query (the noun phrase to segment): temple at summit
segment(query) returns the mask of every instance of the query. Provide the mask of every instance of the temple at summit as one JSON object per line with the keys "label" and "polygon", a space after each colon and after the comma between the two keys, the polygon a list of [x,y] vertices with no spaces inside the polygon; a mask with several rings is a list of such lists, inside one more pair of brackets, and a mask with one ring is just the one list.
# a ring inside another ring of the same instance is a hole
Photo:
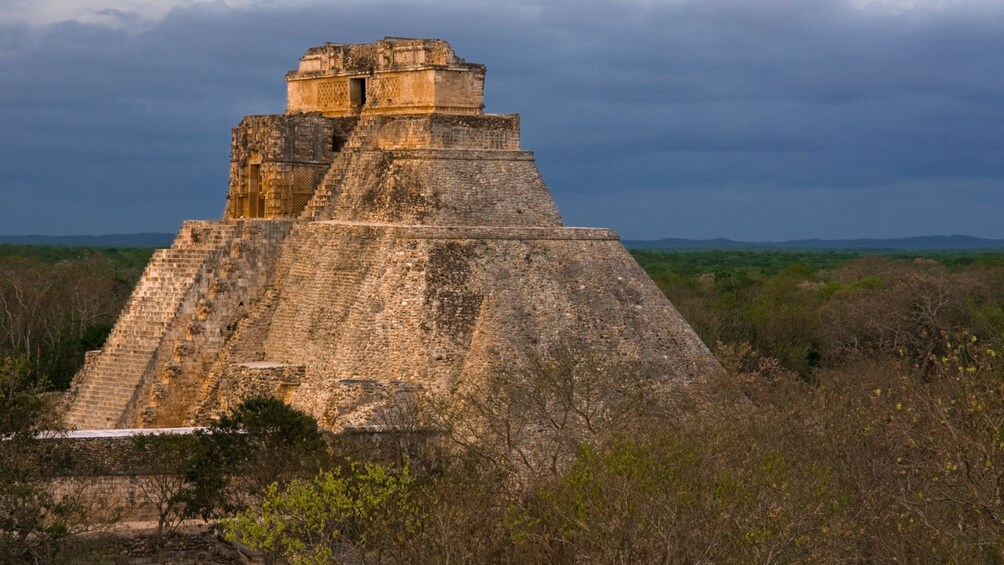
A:
{"label": "temple at summit", "polygon": [[495,378],[533,357],[560,351],[584,351],[664,383],[690,382],[719,367],[704,344],[608,229],[566,227],[529,151],[521,149],[519,115],[484,113],[485,66],[460,59],[445,40],[388,38],[369,44],[329,44],[308,49],[297,69],[287,73],[288,99],[284,114],[245,117],[232,132],[229,191],[222,220],[184,222],[171,248],[156,251],[102,350],[89,353],[73,384],[66,410],[67,423],[78,429],[169,427],[205,424],[249,396],[271,394],[314,416],[329,431],[387,427],[387,403],[422,395],[445,398],[463,384]]}

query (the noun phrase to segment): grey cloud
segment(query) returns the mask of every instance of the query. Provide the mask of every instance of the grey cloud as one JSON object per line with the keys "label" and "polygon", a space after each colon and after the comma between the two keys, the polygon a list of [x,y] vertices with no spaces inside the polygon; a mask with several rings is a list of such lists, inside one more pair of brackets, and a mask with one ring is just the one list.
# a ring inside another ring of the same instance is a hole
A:
{"label": "grey cloud", "polygon": [[[244,114],[281,112],[284,107],[284,74],[306,47],[327,41],[368,42],[384,35],[432,36],[448,38],[462,57],[488,65],[487,110],[523,114],[524,146],[533,152],[569,223],[613,226],[629,237],[842,237],[959,232],[1004,237],[990,218],[1004,203],[1004,21],[1004,9],[962,7],[934,14],[866,15],[837,0],[777,1],[702,0],[686,2],[525,2],[501,7],[485,2],[453,5],[371,2],[331,6],[228,8],[222,2],[175,10],[155,25],[140,31],[70,23],[43,29],[7,26],[0,33],[0,140],[7,154],[0,167],[0,195],[14,204],[0,208],[0,233],[84,233],[173,230],[184,217],[216,217],[225,196],[230,129]],[[951,214],[939,213],[935,193],[965,192]]]}

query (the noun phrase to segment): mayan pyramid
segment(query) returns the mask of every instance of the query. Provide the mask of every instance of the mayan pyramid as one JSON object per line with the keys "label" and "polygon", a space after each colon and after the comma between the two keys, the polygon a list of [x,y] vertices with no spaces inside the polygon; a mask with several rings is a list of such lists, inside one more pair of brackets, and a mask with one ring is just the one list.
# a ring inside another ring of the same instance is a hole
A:
{"label": "mayan pyramid", "polygon": [[73,383],[66,412],[69,425],[83,429],[200,425],[248,396],[270,393],[315,416],[324,428],[334,430],[373,427],[374,405],[387,397],[421,390],[447,395],[460,383],[486,378],[529,355],[572,344],[629,364],[654,379],[685,383],[718,366],[703,343],[622,246],[612,230],[565,227],[531,153],[520,148],[519,116],[483,113],[484,66],[465,62],[443,40],[386,38],[371,44],[329,44],[307,50],[296,70],[287,73],[288,105],[285,115],[247,116],[233,131],[229,195],[221,221],[185,221],[171,248],[156,251],[102,350],[90,353]]}

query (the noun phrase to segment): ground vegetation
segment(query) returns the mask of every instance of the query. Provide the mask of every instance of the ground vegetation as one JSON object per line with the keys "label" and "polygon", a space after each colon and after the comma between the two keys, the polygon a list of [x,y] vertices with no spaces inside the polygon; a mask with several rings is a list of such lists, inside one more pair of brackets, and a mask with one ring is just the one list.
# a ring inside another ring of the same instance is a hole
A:
{"label": "ground vegetation", "polygon": [[[164,528],[181,516],[207,518],[230,539],[293,563],[494,562],[498,563],[881,562],[1004,563],[1004,260],[1001,255],[976,253],[896,254],[724,252],[640,253],[635,256],[718,357],[723,370],[708,382],[661,389],[633,368],[576,347],[562,347],[506,369],[496,379],[461,388],[448,405],[399,407],[400,429],[384,438],[388,450],[365,442],[353,451],[344,438],[324,441],[311,419],[271,399],[255,399],[219,421],[212,434],[193,436],[187,445],[136,445],[134,457],[168,457],[182,481],[165,492]],[[31,445],[35,430],[52,426],[46,398],[56,385],[42,379],[41,355],[10,346],[3,365],[0,527],[5,558],[12,561],[55,555],[73,534],[73,509],[32,489],[49,459]],[[42,264],[58,279],[60,261],[22,263],[41,282]]]}

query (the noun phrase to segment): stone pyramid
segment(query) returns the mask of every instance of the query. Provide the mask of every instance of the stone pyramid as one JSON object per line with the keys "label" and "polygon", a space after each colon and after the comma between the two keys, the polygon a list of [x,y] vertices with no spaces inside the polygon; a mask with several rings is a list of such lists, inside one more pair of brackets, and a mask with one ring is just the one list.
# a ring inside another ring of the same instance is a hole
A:
{"label": "stone pyramid", "polygon": [[703,343],[622,246],[612,230],[565,227],[530,152],[520,150],[519,116],[483,114],[484,66],[465,62],[442,40],[387,38],[372,44],[329,44],[307,50],[297,70],[287,73],[288,107],[284,115],[248,116],[233,131],[230,188],[222,221],[185,221],[172,247],[156,252],[102,350],[90,353],[70,392],[66,417],[76,429],[201,425],[246,397],[271,393],[316,417],[323,427],[333,430],[373,428],[375,408],[389,397],[421,391],[448,395],[458,384],[488,377],[528,356],[571,345],[626,363],[660,382],[687,382],[719,367]]}

